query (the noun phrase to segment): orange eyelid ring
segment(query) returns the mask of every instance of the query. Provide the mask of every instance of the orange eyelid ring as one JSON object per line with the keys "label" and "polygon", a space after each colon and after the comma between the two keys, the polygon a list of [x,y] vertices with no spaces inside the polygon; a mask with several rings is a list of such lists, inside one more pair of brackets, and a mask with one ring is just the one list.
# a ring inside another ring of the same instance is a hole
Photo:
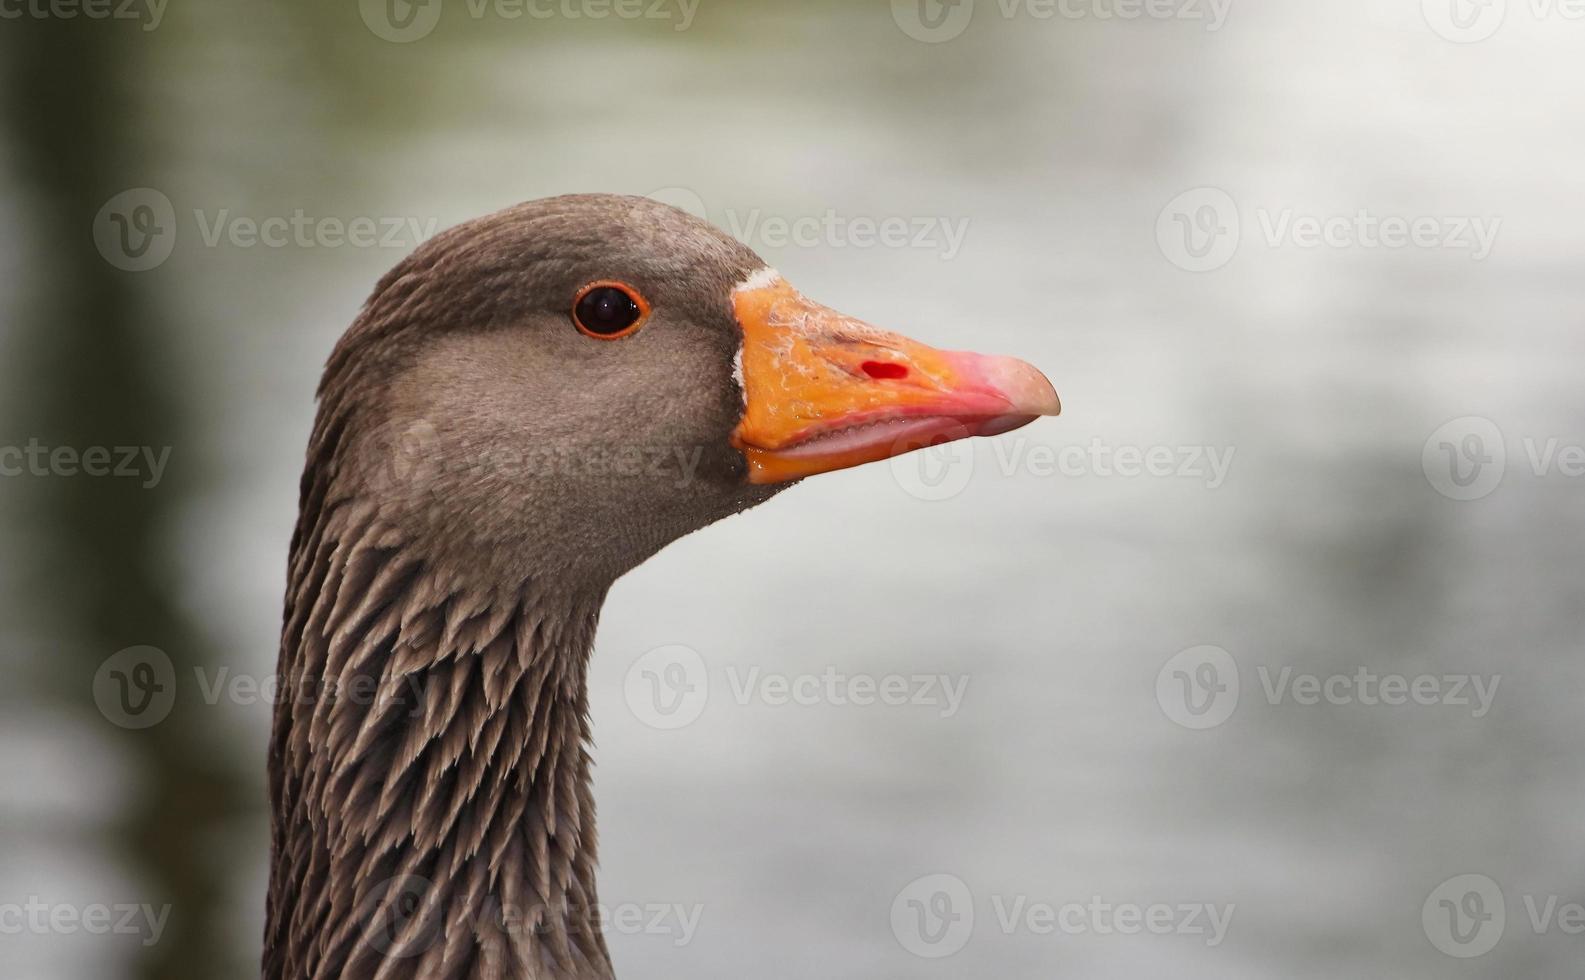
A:
{"label": "orange eyelid ring", "polygon": [[[573,300],[571,314],[574,324],[581,333],[592,338],[602,340],[615,340],[627,337],[638,331],[647,321],[651,312],[651,305],[636,287],[618,280],[601,279],[589,283],[580,288]],[[637,308],[638,314],[632,322],[616,330],[602,332],[586,324],[580,314],[580,308],[589,295],[598,289],[614,289],[623,293]]]}
{"label": "orange eyelid ring", "polygon": [[1015,358],[939,350],[846,316],[809,300],[767,269],[734,291],[731,304],[743,336],[740,374],[746,399],[743,415],[730,440],[746,459],[749,483],[777,483],[893,457],[911,450],[971,436],[996,436],[1062,410],[1052,383],[1035,367]]}

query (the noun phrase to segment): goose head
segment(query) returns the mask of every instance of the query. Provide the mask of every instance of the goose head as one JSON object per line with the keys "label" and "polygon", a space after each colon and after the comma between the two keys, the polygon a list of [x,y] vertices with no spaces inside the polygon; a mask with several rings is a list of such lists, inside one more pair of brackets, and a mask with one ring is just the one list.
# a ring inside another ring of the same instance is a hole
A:
{"label": "goose head", "polygon": [[292,543],[270,759],[272,850],[264,961],[267,978],[608,978],[612,972],[597,913],[586,669],[600,606],[612,581],[674,539],[760,502],[801,479],[952,439],[1001,433],[1060,409],[1055,391],[1036,369],[1010,358],[940,351],[811,302],[743,245],[687,214],[647,199],[594,195],[533,201],[451,229],[426,243],[384,277],[328,360],[301,486],[299,521]]}
{"label": "goose head", "polygon": [[681,535],[762,501],[798,480],[947,440],[1002,432],[1061,409],[1054,389],[1037,370],[1015,359],[937,350],[811,302],[742,244],[692,216],[649,199],[594,195],[532,202],[453,229],[433,239],[387,277],[333,359],[328,386],[361,388],[353,430],[364,438],[352,479],[370,482],[389,518],[469,567],[500,562],[500,575],[550,573],[592,582],[613,579]]}

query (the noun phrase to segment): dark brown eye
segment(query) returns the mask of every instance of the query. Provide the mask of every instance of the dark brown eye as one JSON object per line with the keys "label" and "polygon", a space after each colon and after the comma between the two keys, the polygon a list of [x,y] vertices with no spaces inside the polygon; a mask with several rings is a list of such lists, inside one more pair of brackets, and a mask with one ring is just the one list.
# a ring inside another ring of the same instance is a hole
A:
{"label": "dark brown eye", "polygon": [[584,287],[576,297],[573,308],[573,319],[579,330],[587,335],[601,339],[615,339],[629,335],[637,330],[647,318],[650,311],[649,305],[637,291],[623,283],[611,281],[597,281]]}

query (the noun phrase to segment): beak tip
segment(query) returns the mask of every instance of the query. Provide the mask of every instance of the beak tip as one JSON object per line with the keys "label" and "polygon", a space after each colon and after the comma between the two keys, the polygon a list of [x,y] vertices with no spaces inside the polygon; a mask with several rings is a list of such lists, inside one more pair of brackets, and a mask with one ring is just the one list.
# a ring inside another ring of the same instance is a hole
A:
{"label": "beak tip", "polygon": [[1056,416],[1061,414],[1062,408],[1060,398],[1051,382],[1041,371],[1025,361],[1010,357],[988,358],[984,368],[987,380],[1003,394],[1018,413],[1036,416]]}

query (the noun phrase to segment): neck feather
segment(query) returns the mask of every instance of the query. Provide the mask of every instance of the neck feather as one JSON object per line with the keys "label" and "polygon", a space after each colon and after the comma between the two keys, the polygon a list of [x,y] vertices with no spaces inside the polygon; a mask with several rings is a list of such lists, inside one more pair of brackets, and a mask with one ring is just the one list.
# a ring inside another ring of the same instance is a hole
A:
{"label": "neck feather", "polygon": [[352,501],[306,509],[294,539],[280,662],[281,688],[270,752],[272,856],[263,970],[267,980],[310,978],[607,978],[611,970],[596,911],[594,807],[590,791],[585,670],[604,590],[568,590],[534,579],[481,587],[460,570],[435,567],[370,505]]}

